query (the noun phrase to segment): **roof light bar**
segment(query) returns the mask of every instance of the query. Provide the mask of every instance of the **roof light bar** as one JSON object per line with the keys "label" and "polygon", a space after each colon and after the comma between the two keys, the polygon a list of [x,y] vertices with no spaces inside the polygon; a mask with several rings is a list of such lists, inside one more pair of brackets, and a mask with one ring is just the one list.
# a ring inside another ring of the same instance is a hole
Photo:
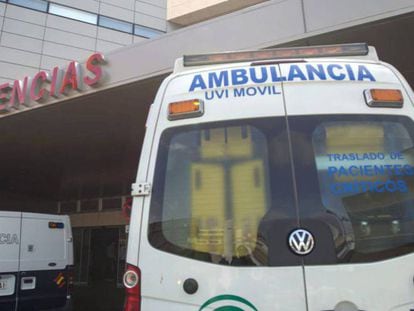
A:
{"label": "roof light bar", "polygon": [[368,55],[369,51],[367,43],[355,43],[351,44],[331,45],[320,46],[298,47],[269,49],[254,51],[229,52],[208,54],[184,55],[183,58],[184,66],[196,66],[216,64],[250,61],[282,59],[301,58],[324,57],[355,56],[359,56]]}
{"label": "roof light bar", "polygon": [[63,229],[64,227],[64,223],[58,222],[49,222],[48,225],[49,228],[52,229]]}

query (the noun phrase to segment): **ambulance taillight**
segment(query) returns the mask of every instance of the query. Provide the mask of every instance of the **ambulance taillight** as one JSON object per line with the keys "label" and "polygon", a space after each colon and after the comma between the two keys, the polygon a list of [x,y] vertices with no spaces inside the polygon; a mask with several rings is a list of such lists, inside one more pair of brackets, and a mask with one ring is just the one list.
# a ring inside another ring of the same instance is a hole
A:
{"label": "ambulance taillight", "polygon": [[141,295],[140,277],[141,275],[139,268],[128,264],[123,279],[123,283],[125,287],[125,291],[126,297],[125,295],[124,311],[140,311]]}

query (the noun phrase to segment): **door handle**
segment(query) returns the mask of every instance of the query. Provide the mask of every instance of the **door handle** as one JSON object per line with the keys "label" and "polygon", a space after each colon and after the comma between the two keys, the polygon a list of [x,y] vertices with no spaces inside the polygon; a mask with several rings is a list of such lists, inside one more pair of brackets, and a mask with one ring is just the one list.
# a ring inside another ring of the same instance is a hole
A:
{"label": "door handle", "polygon": [[21,287],[20,285],[21,290],[30,290],[35,289],[36,285],[36,277],[32,276],[33,277],[22,277],[21,280]]}

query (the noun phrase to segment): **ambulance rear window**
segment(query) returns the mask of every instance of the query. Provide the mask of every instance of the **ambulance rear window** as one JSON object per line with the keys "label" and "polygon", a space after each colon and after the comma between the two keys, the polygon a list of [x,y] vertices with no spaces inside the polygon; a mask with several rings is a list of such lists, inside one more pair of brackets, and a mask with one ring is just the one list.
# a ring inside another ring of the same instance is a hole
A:
{"label": "ambulance rear window", "polygon": [[[325,265],[330,264],[379,261],[414,252],[414,122],[406,116],[379,115],[336,115],[289,116],[287,123],[285,117],[274,117],[186,126],[167,129],[161,136],[154,176],[150,212],[148,238],[152,246],[162,251],[185,257],[224,265],[261,266]],[[288,242],[291,232],[299,227],[309,230],[315,238],[315,248],[303,258],[295,254]]]}
{"label": "ambulance rear window", "polygon": [[349,254],[353,254],[352,261],[366,261],[370,258],[380,259],[394,256],[409,250],[408,246],[414,241],[414,207],[413,203],[414,179],[414,143],[407,129],[402,123],[388,121],[385,116],[383,120],[349,121],[329,121],[320,123],[312,133],[312,141],[318,175],[322,203],[326,209],[340,216],[348,243]]}
{"label": "ambulance rear window", "polygon": [[[262,220],[270,209],[280,210],[280,215],[294,223],[296,218],[293,201],[291,169],[289,160],[285,119],[281,117],[237,122],[230,122],[173,128],[164,132],[160,142],[151,203],[149,240],[153,246],[164,251],[195,259],[223,265],[258,266],[273,264],[268,262],[266,246],[259,239]],[[276,233],[274,240],[284,239],[287,233]],[[270,176],[268,172],[275,172],[275,176]]]}

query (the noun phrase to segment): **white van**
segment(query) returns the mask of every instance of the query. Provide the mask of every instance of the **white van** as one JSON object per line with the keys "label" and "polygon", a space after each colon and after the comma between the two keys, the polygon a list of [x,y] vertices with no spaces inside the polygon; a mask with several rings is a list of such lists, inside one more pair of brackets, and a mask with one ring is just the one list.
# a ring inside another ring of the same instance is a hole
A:
{"label": "white van", "polygon": [[364,44],[338,45],[185,56],[177,61],[174,72],[162,83],[150,112],[136,182],[133,186],[133,202],[127,258],[128,266],[124,278],[126,293],[125,311],[192,311],[223,310],[264,311],[414,311],[414,94],[405,80],[395,68],[378,60],[375,49]]}
{"label": "white van", "polygon": [[0,211],[0,311],[12,311],[67,310],[71,308],[70,297],[73,263],[73,241],[70,220],[68,216],[31,213]]}

